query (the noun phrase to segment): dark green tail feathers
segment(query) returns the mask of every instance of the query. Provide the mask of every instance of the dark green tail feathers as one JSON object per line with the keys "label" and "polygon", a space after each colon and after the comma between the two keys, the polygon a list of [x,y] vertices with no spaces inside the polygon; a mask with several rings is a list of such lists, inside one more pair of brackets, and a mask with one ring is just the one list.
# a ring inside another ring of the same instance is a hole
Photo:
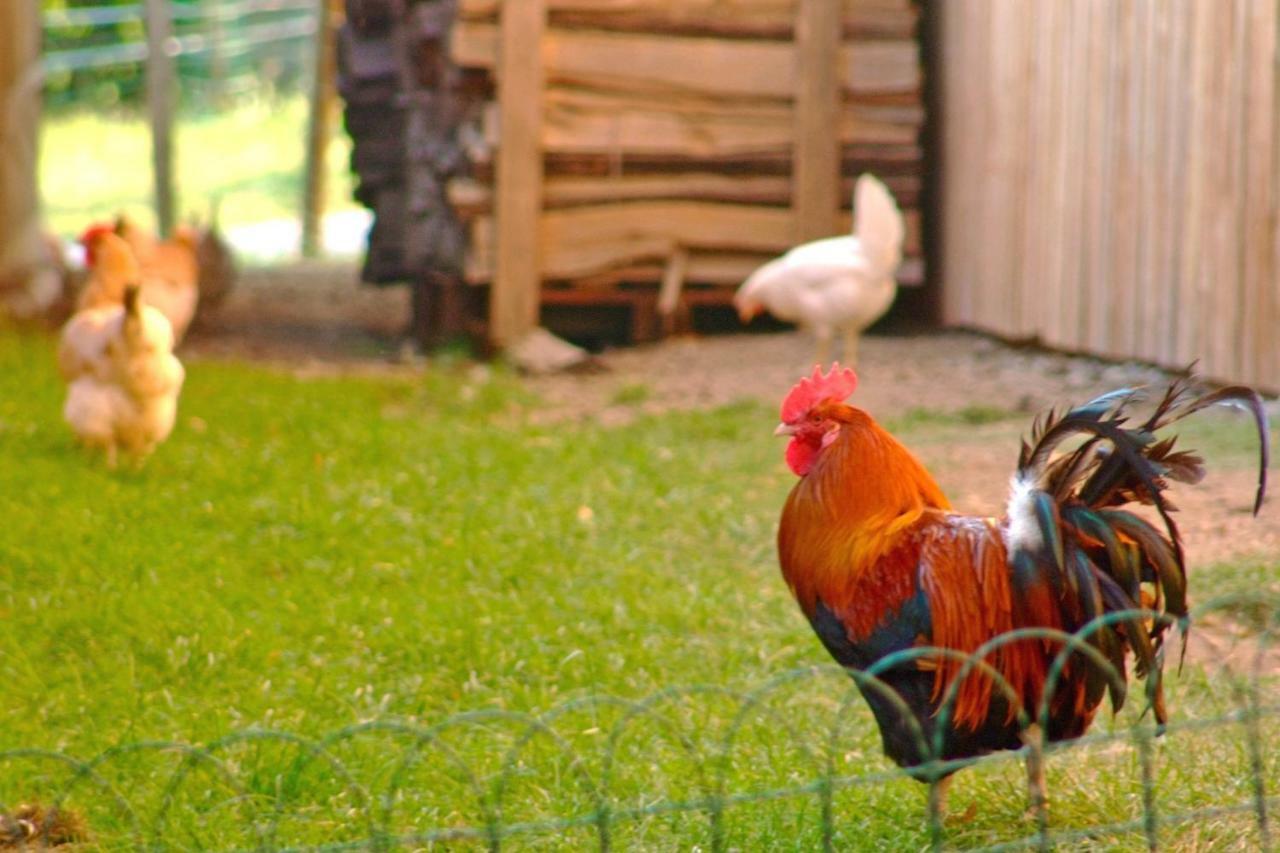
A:
{"label": "dark green tail feathers", "polygon": [[[1030,439],[1022,444],[1010,507],[1009,560],[1021,585],[1047,584],[1067,606],[1068,630],[1077,630],[1094,618],[1124,611],[1154,611],[1154,618],[1118,616],[1091,634],[1089,640],[1124,679],[1126,648],[1134,653],[1137,675],[1146,677],[1148,699],[1159,723],[1166,721],[1160,686],[1161,648],[1166,629],[1175,623],[1185,628],[1188,611],[1185,557],[1178,527],[1171,515],[1176,509],[1165,493],[1172,481],[1195,484],[1205,475],[1202,459],[1192,451],[1176,449],[1176,436],[1159,437],[1158,432],[1188,416],[1219,403],[1242,408],[1251,414],[1259,436],[1259,471],[1253,511],[1256,516],[1264,500],[1269,459],[1269,433],[1266,412],[1256,390],[1236,385],[1197,395],[1191,391],[1191,375],[1173,381],[1148,418],[1133,426],[1130,409],[1145,398],[1140,389],[1119,389],[1060,414],[1052,410],[1035,422]],[[1156,525],[1125,507],[1135,504],[1153,507],[1159,519]],[[1111,680],[1101,673],[1093,690],[1099,698]],[[1124,697],[1111,683],[1113,707],[1119,709]]]}

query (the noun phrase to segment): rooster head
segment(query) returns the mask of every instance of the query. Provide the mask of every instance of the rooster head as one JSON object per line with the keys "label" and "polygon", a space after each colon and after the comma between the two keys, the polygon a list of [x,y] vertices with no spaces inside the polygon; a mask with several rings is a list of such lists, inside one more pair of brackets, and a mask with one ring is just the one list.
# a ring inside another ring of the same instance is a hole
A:
{"label": "rooster head", "polygon": [[780,416],[781,422],[775,431],[775,435],[791,437],[786,452],[787,465],[799,476],[807,474],[820,452],[835,439],[842,421],[840,414],[848,409],[843,402],[856,390],[858,379],[853,368],[842,368],[834,362],[829,371],[824,374],[820,366],[815,365],[812,375],[803,378],[792,388],[782,403]]}

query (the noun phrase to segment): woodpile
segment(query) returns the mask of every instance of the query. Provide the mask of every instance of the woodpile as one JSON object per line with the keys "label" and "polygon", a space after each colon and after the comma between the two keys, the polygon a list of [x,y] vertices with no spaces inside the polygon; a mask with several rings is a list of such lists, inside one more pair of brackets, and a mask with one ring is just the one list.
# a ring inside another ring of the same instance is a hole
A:
{"label": "woodpile", "polygon": [[[924,116],[915,0],[447,0],[420,0],[455,7],[449,40],[454,102],[456,141],[470,161],[465,174],[444,174],[449,205],[466,230],[467,248],[458,268],[471,284],[490,284],[489,335],[498,344],[510,343],[538,322],[540,304],[586,305],[597,293],[602,304],[616,304],[621,290],[650,306],[660,285],[667,291],[659,305],[727,303],[735,287],[758,265],[796,243],[848,230],[853,179],[864,170],[880,175],[897,197],[909,222],[903,282],[922,279],[919,203],[924,170],[920,136]],[[405,173],[413,171],[414,152],[389,144],[386,121],[402,122],[406,106],[386,96],[405,76],[375,48],[366,62],[354,41],[348,46],[349,114],[365,200],[405,221]],[[401,228],[376,230],[369,266],[379,272],[372,255],[393,243],[397,258],[416,243]],[[400,30],[410,29],[414,0],[348,0],[348,5],[396,7]],[[382,133],[357,135],[365,110]],[[371,40],[394,43],[396,26],[387,26]]]}
{"label": "woodpile", "polygon": [[[797,41],[802,0],[544,0],[546,19],[539,57],[544,80],[537,143],[542,156],[541,204],[537,222],[539,270],[543,282],[590,287],[660,281],[676,256],[684,255],[684,282],[691,285],[736,286],[754,267],[798,241],[847,229],[853,178],[866,169],[881,175],[899,199],[909,221],[907,280],[920,278],[919,200],[923,168],[919,134],[924,116],[915,4],[909,0],[820,0],[838,11],[831,75],[838,90],[821,130],[834,153],[829,185],[839,172],[838,203],[822,233],[803,233],[796,220],[797,100],[806,83]],[[472,282],[493,281],[502,247],[493,201],[504,180],[495,165],[503,144],[501,33],[504,0],[461,0],[453,35],[453,59],[460,67],[488,75],[495,96],[479,112],[481,145],[473,148],[473,175],[449,186],[454,209],[470,226],[466,276]]]}
{"label": "woodpile", "polygon": [[346,0],[346,21],[337,35],[338,91],[344,102],[344,125],[353,142],[351,167],[358,177],[355,199],[375,212],[375,221],[369,236],[362,278],[369,283],[393,283],[409,280],[413,275],[404,262],[405,219],[405,114],[400,99],[401,71],[397,46],[403,11],[402,0]]}

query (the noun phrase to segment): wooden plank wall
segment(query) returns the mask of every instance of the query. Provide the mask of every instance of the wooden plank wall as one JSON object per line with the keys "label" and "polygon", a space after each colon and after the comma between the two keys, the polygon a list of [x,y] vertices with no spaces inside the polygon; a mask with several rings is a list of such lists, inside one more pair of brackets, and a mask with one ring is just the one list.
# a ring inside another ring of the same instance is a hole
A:
{"label": "wooden plank wall", "polygon": [[1014,338],[1035,338],[1055,348],[1180,367],[1198,358],[1205,375],[1280,390],[1280,298],[1277,292],[1277,179],[1280,175],[1280,141],[1277,137],[1277,1],[1264,0],[942,0],[939,70],[942,91],[942,287],[945,321]]}

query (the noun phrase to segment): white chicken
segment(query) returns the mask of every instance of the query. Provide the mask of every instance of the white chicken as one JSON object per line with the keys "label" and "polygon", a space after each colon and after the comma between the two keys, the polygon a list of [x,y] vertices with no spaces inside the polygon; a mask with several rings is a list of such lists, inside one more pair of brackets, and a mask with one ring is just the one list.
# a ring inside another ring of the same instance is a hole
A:
{"label": "white chicken", "polygon": [[817,338],[816,363],[827,363],[836,329],[844,336],[844,363],[855,364],[859,334],[888,311],[897,291],[896,272],[901,262],[905,228],[903,217],[887,187],[870,173],[859,176],[854,189],[854,221],[852,234],[805,243],[758,268],[739,288],[733,301],[744,324],[763,310],[782,320],[810,329]]}
{"label": "white chicken", "polygon": [[175,423],[178,396],[185,378],[184,366],[173,354],[174,340],[171,324],[160,311],[142,303],[138,286],[126,287],[123,305],[85,309],[72,317],[64,327],[58,353],[59,366],[69,386],[63,417],[84,444],[105,450],[109,467],[115,467],[120,448],[141,459],[169,436]]}

